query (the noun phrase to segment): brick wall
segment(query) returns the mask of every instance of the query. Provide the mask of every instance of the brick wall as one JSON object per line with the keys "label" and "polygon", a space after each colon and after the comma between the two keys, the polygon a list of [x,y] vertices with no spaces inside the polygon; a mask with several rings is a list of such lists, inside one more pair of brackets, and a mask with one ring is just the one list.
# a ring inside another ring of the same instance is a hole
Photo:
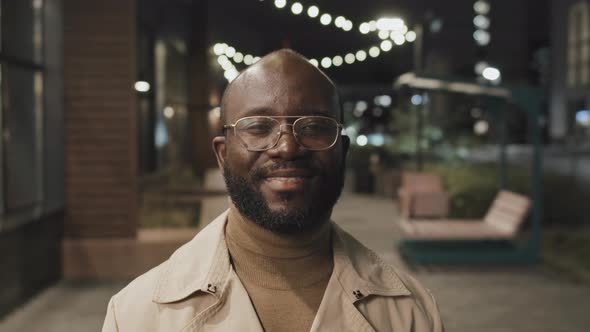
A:
{"label": "brick wall", "polygon": [[65,236],[72,238],[105,237],[132,237],[136,234],[138,214],[137,125],[136,95],[133,86],[136,79],[136,0],[65,0],[63,5],[64,11],[64,75],[66,151],[66,209]]}

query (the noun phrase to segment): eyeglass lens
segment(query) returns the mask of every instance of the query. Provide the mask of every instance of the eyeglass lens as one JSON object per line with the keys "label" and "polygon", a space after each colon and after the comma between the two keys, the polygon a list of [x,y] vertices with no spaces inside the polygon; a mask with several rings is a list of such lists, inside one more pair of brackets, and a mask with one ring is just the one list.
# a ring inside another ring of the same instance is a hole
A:
{"label": "eyeglass lens", "polygon": [[[329,118],[309,116],[297,119],[292,125],[295,138],[299,144],[305,148],[312,150],[322,150],[331,147],[337,139],[339,127],[336,121]],[[274,146],[280,138],[281,122],[276,119],[268,117],[250,117],[239,120],[235,125],[235,132],[246,148],[253,150],[263,150],[268,149]]]}

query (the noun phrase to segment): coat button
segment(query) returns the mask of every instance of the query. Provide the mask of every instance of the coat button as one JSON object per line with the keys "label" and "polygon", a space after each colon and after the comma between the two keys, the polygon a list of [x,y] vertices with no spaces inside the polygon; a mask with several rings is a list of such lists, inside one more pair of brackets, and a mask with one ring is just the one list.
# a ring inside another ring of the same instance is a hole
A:
{"label": "coat button", "polygon": [[364,296],[360,290],[357,290],[353,291],[353,295],[357,298],[355,299],[360,299]]}
{"label": "coat button", "polygon": [[211,284],[208,284],[207,289],[207,291],[214,294],[215,292],[216,294],[217,288],[217,287]]}

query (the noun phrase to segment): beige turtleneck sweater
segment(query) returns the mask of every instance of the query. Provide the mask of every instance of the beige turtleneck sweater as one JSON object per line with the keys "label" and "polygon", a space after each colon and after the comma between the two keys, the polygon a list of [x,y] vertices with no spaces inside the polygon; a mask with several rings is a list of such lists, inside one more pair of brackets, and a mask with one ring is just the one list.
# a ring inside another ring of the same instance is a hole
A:
{"label": "beige turtleneck sweater", "polygon": [[333,261],[331,241],[331,226],[329,222],[320,228],[311,233],[292,235],[278,235],[263,228],[244,218],[232,207],[229,214],[226,229],[226,239],[233,266],[238,276],[245,287],[265,331],[309,331],[318,309],[333,269]]}

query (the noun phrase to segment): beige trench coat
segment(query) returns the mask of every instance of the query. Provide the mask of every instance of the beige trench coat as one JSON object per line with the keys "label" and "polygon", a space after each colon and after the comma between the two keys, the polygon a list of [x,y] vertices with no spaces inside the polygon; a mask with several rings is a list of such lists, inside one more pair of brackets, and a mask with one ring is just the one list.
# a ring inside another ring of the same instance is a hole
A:
{"label": "beige trench coat", "polygon": [[[227,210],[189,242],[181,247],[166,261],[133,281],[110,300],[102,332],[161,331],[169,332],[210,331],[263,331],[262,327],[247,293],[231,265],[225,239],[224,228],[227,218]],[[431,331],[436,332],[444,330],[433,295],[413,278],[396,270],[383,262],[377,255],[334,224],[334,269],[310,331]]]}

